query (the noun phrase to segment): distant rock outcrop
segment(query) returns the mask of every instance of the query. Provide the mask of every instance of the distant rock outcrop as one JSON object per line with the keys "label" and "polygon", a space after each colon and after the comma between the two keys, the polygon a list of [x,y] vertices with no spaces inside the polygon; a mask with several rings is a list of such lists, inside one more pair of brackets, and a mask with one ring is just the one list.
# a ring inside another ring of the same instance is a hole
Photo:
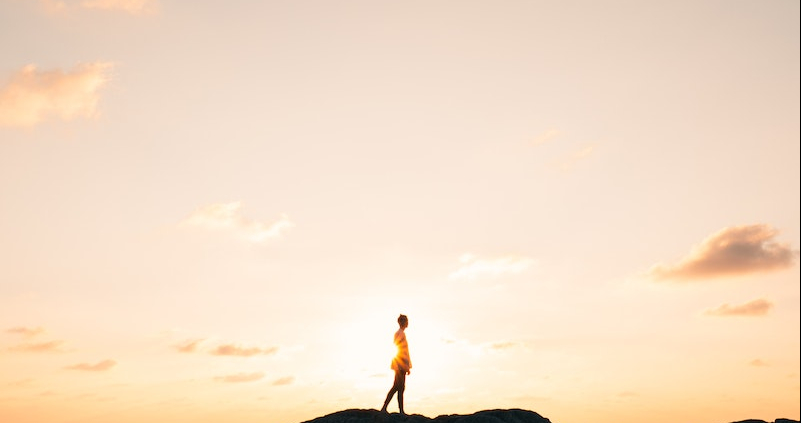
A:
{"label": "distant rock outcrop", "polygon": [[[731,422],[734,423],[770,423],[772,422],[767,422],[763,420],[750,419],[748,420],[744,420],[736,422]],[[772,423],[801,423],[797,420],[793,420],[781,418],[777,419]]]}
{"label": "distant rock outcrop", "polygon": [[[348,409],[307,421],[302,423],[551,423],[551,421],[532,411],[517,409],[502,409],[480,411],[469,415],[441,415],[433,419],[417,414],[402,416],[396,413],[383,413],[374,409]],[[772,422],[753,419],[739,421],[731,423],[801,423],[797,420],[780,418]]]}
{"label": "distant rock outcrop", "polygon": [[442,415],[432,419],[418,414],[402,416],[396,413],[383,413],[377,410],[350,409],[314,419],[303,423],[551,423],[549,419],[545,418],[534,412],[520,409],[496,410],[487,410],[468,415]]}

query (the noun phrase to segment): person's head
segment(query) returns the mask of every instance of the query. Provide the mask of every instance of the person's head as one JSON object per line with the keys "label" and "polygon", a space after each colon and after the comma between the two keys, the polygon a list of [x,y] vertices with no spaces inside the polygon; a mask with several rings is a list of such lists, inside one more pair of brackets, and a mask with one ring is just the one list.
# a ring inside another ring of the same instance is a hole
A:
{"label": "person's head", "polygon": [[406,328],[408,325],[408,319],[406,315],[402,314],[398,317],[398,319],[397,320],[400,327],[402,328]]}

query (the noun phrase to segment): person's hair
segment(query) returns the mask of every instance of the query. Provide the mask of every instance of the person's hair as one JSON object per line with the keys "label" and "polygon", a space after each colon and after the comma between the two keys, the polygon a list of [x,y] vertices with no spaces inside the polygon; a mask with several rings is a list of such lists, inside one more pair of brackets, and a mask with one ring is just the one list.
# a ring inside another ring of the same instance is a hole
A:
{"label": "person's hair", "polygon": [[397,320],[399,325],[407,325],[408,323],[408,319],[406,315],[402,314],[400,314]]}

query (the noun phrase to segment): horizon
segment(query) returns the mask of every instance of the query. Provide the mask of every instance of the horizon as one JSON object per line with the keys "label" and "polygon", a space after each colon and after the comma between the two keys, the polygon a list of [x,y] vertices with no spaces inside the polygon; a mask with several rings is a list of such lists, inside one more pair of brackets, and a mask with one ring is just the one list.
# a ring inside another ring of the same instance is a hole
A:
{"label": "horizon", "polygon": [[0,2],[0,258],[0,421],[19,423],[212,423],[297,423],[346,409],[379,409],[392,383],[393,335],[401,312],[410,318],[406,332],[413,368],[406,380],[405,412],[430,416],[512,408],[532,410],[555,423],[726,423],[746,419],[800,418],[801,278],[799,263],[801,208],[799,2],[785,1],[572,2],[450,0],[236,1],[199,3],[179,0],[9,0]]}

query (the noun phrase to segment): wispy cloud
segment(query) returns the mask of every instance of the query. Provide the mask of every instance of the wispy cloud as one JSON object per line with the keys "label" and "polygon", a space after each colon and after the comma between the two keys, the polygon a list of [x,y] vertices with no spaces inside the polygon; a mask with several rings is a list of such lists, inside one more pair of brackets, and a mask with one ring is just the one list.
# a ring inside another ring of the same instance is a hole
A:
{"label": "wispy cloud", "polygon": [[42,10],[46,13],[53,15],[63,14],[82,9],[89,9],[118,12],[134,15],[150,15],[157,14],[160,10],[160,2],[157,0],[39,0],[38,2]]}
{"label": "wispy cloud", "polygon": [[750,317],[763,316],[767,314],[773,306],[772,303],[764,299],[759,299],[740,305],[736,305],[724,304],[714,309],[707,310],[704,314],[711,316],[743,316]]}
{"label": "wispy cloud", "polygon": [[204,339],[195,339],[193,340],[189,340],[175,346],[174,346],[176,350],[182,353],[191,353],[196,351],[200,343],[204,341]]}
{"label": "wispy cloud", "polygon": [[233,356],[248,357],[258,355],[270,355],[274,354],[278,351],[278,347],[261,348],[257,347],[244,347],[234,344],[224,344],[226,345],[221,345],[211,351],[211,354],[221,356]]}
{"label": "wispy cloud", "polygon": [[618,397],[623,398],[639,397],[640,395],[639,393],[631,391],[624,391],[617,394]]}
{"label": "wispy cloud", "polygon": [[475,342],[468,339],[463,339],[441,338],[440,341],[448,348],[454,348],[461,351],[466,352],[474,356],[484,356],[487,354],[494,354],[511,353],[525,349],[527,344],[522,341],[516,341],[502,340],[486,342]]}
{"label": "wispy cloud", "polygon": [[59,119],[67,121],[79,118],[90,118],[96,115],[100,89],[108,82],[112,64],[105,62],[80,64],[70,71],[55,70],[41,71],[34,65],[29,65],[16,72],[0,89],[0,126],[19,127],[29,127],[49,119]]}
{"label": "wispy cloud", "polygon": [[284,386],[292,384],[294,382],[295,378],[291,376],[287,377],[283,377],[273,381],[272,384],[274,386]]}
{"label": "wispy cloud", "polygon": [[522,347],[524,344],[519,342],[503,341],[501,342],[497,342],[491,343],[487,345],[487,349],[494,351],[500,351],[509,350]]}
{"label": "wispy cloud", "polygon": [[63,0],[39,0],[38,2],[43,11],[50,14],[60,13],[66,11],[68,7],[66,2]]}
{"label": "wispy cloud", "polygon": [[160,5],[158,0],[85,0],[81,2],[81,7],[89,9],[96,9],[114,11],[120,11],[136,15],[145,15],[158,13],[160,9]]}
{"label": "wispy cloud", "polygon": [[29,378],[25,379],[17,380],[7,383],[7,386],[15,387],[20,388],[24,388],[28,387],[33,386],[34,379]]}
{"label": "wispy cloud", "polygon": [[595,151],[595,145],[592,144],[583,146],[579,149],[572,152],[558,160],[556,163],[559,168],[564,171],[570,171],[574,169],[579,163],[585,160],[591,156]]}
{"label": "wispy cloud", "polygon": [[45,329],[42,327],[28,328],[30,327],[15,327],[5,330],[6,333],[14,334],[18,334],[23,336],[27,338],[30,338],[45,332]]}
{"label": "wispy cloud", "polygon": [[197,209],[181,222],[181,226],[188,227],[195,227],[217,231],[225,231],[255,243],[262,243],[270,239],[277,238],[294,226],[286,215],[282,215],[279,220],[271,223],[262,222],[245,217],[242,213],[242,202],[238,202],[210,204]]}
{"label": "wispy cloud", "polygon": [[760,359],[755,359],[749,362],[750,367],[751,366],[758,367],[768,367],[771,365],[770,364]]}
{"label": "wispy cloud", "polygon": [[107,359],[94,364],[86,363],[81,363],[65,367],[65,369],[74,370],[97,372],[107,371],[114,367],[117,363],[113,360]]}
{"label": "wispy cloud", "polygon": [[691,253],[674,265],[657,264],[648,272],[651,277],[658,280],[669,279],[680,280],[699,279],[764,272],[791,267],[795,262],[797,253],[787,244],[773,241],[779,231],[765,224],[727,227],[710,236],[692,250]]}
{"label": "wispy cloud", "polygon": [[533,146],[541,145],[549,142],[560,136],[563,133],[557,129],[552,128],[536,137],[532,142]]}
{"label": "wispy cloud", "polygon": [[461,265],[453,272],[449,276],[450,279],[474,279],[482,277],[497,277],[506,274],[518,274],[526,270],[536,262],[532,258],[516,256],[509,256],[486,259],[480,259],[471,254],[464,254],[460,259]]}
{"label": "wispy cloud", "polygon": [[9,346],[9,351],[20,352],[41,353],[56,352],[62,352],[60,347],[65,341],[48,341],[50,342],[32,343],[25,343],[10,347]]}
{"label": "wispy cloud", "polygon": [[240,373],[232,375],[222,376],[213,378],[217,381],[229,383],[237,383],[258,381],[264,377],[264,373],[260,372],[253,373]]}

